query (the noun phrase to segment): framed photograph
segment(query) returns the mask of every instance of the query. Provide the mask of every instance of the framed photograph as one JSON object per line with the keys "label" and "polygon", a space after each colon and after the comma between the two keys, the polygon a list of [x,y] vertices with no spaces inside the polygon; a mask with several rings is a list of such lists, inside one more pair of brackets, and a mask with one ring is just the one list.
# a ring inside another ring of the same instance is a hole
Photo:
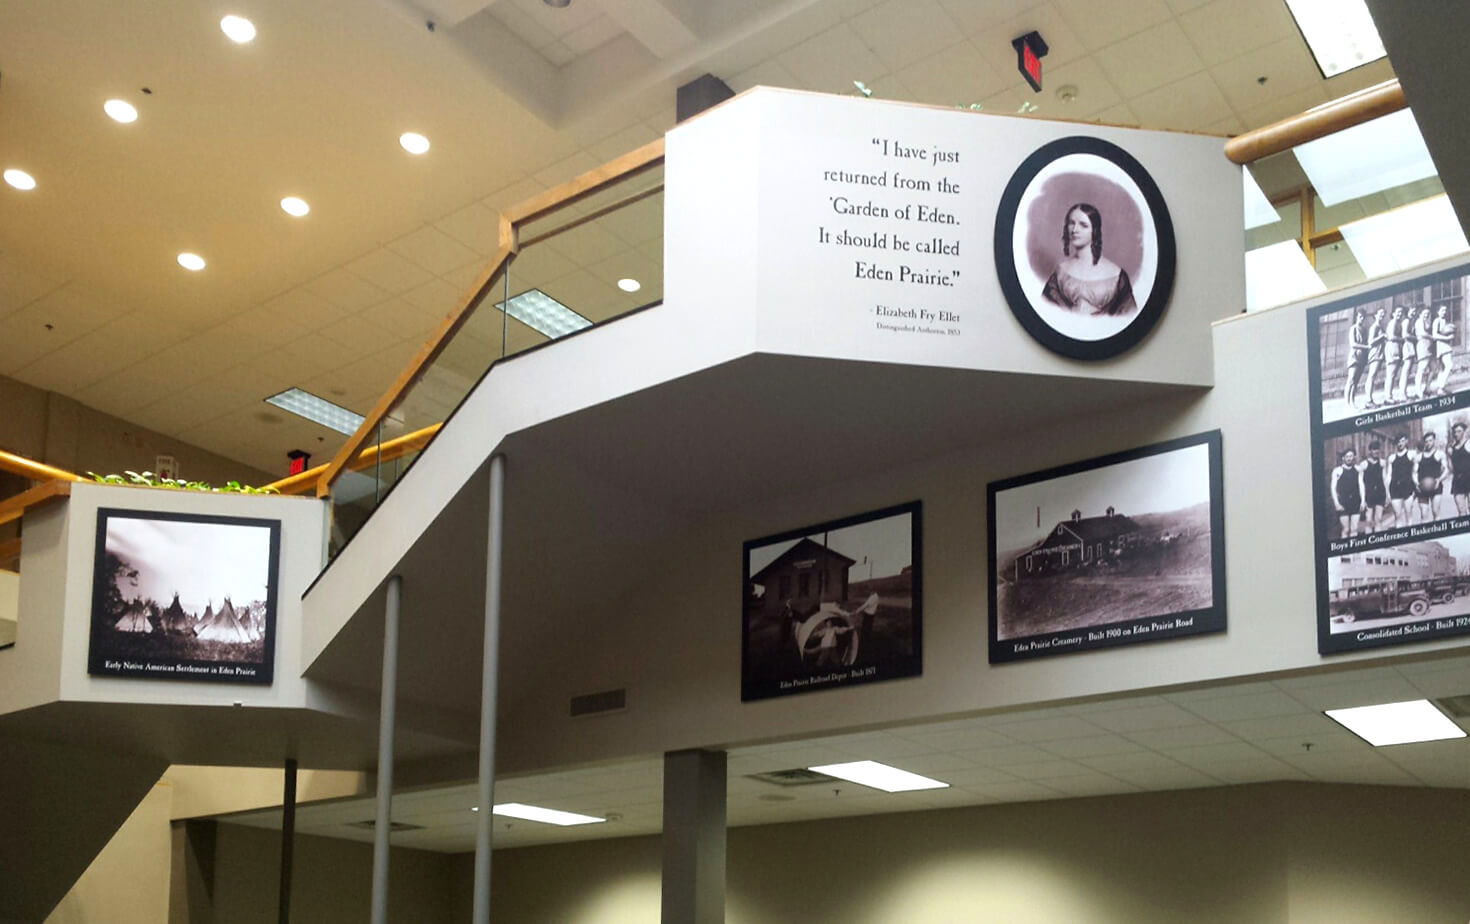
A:
{"label": "framed photograph", "polygon": [[991,664],[1222,631],[1226,623],[1220,430],[1200,434],[989,484],[989,644]]}
{"label": "framed photograph", "polygon": [[136,678],[270,684],[273,680],[281,521],[105,508],[98,510],[88,665],[88,674]]}
{"label": "framed photograph", "polygon": [[916,501],[744,542],[742,573],[743,646],[742,653],[742,702],[921,675],[922,671],[921,503]]}
{"label": "framed photograph", "polygon": [[1465,302],[1470,266],[1459,266],[1314,308],[1307,311],[1312,442],[1319,653],[1327,654],[1470,634],[1470,477],[1470,334]]}
{"label": "framed photograph", "polygon": [[1034,339],[1056,353],[1076,359],[1097,360],[1116,356],[1139,344],[1161,318],[1171,294],[1175,269],[1175,241],[1171,218],[1159,189],[1143,166],[1123,148],[1098,138],[1074,136],[1047,143],[1025,159],[1005,187],[997,212],[994,240],[996,267],[1002,290],[1014,316]]}

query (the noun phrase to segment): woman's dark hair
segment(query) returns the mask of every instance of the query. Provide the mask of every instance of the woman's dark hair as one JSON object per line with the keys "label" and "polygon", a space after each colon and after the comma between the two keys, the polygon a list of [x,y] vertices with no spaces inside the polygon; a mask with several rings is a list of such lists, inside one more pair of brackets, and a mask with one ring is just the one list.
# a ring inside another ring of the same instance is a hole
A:
{"label": "woman's dark hair", "polygon": [[1064,216],[1064,224],[1062,238],[1064,255],[1072,256],[1066,226],[1066,219],[1073,211],[1080,210],[1089,218],[1092,228],[1092,240],[1091,245],[1092,261],[1095,265],[1100,259],[1102,247],[1102,221],[1100,213],[1096,207],[1087,203],[1076,203],[1069,208]]}

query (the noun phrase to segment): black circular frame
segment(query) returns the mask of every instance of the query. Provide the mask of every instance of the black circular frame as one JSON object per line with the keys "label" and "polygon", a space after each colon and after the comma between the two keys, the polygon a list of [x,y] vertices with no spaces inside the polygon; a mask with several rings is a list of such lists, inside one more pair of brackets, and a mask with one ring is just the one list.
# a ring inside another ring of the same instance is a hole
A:
{"label": "black circular frame", "polygon": [[[994,248],[998,279],[1009,307],[1024,329],[1037,341],[1054,352],[1074,359],[1099,360],[1114,357],[1138,345],[1159,322],[1170,298],[1175,272],[1175,240],[1171,218],[1159,189],[1143,166],[1123,148],[1095,137],[1070,136],[1043,145],[1024,160],[1009,181],[1000,200],[995,225]],[[1082,340],[1061,334],[1039,315],[1029,295],[1022,288],[1015,267],[1013,247],[1014,222],[1022,196],[1039,173],[1052,162],[1072,154],[1089,154],[1108,160],[1124,171],[1140,190],[1152,217],[1157,239],[1157,263],[1154,282],[1146,302],[1134,319],[1118,333],[1100,340]]]}

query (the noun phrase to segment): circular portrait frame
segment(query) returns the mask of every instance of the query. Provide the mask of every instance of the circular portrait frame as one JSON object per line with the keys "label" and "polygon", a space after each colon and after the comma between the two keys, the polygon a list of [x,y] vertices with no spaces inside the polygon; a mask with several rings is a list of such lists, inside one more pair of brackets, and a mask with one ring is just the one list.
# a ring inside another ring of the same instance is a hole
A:
{"label": "circular portrait frame", "polygon": [[[1169,301],[1174,283],[1176,252],[1172,220],[1159,189],[1144,167],[1123,148],[1099,138],[1075,135],[1047,143],[1025,158],[1007,183],[996,216],[994,246],[997,275],[1010,310],[1031,337],[1055,353],[1075,359],[1098,360],[1112,358],[1138,345],[1159,322]],[[1098,270],[1079,280],[1065,273],[1066,264],[1056,253],[1084,262],[1088,250]],[[1068,242],[1075,213],[1081,216],[1083,248],[1075,258]],[[1104,222],[1111,234],[1104,238]]]}

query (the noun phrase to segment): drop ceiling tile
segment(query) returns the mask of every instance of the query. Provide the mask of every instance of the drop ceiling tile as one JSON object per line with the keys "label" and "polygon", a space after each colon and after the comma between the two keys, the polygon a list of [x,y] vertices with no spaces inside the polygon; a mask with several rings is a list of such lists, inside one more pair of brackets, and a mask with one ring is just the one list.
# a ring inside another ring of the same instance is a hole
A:
{"label": "drop ceiling tile", "polygon": [[427,281],[434,275],[394,251],[386,248],[378,248],[347,264],[346,269],[387,293],[398,295]]}
{"label": "drop ceiling tile", "polygon": [[1015,740],[994,730],[958,723],[960,727],[939,731],[905,732],[905,736],[924,746],[940,751],[958,751],[1011,746],[1017,743]]}
{"label": "drop ceiling tile", "polygon": [[1246,132],[1245,122],[1238,116],[1233,114],[1223,119],[1206,126],[1202,130],[1208,133],[1226,136],[1234,136]]}
{"label": "drop ceiling tile", "polygon": [[318,371],[327,371],[339,368],[354,358],[350,351],[334,340],[314,332],[282,345],[279,351],[281,361],[298,364],[298,367]]}
{"label": "drop ceiling tile", "polygon": [[1225,119],[1235,120],[1234,113],[1208,71],[1202,71],[1161,88],[1134,97],[1129,105],[1149,127],[1181,131],[1194,131],[1205,130]]}
{"label": "drop ceiling tile", "polygon": [[284,312],[277,311],[272,314],[268,323],[264,323],[258,312],[243,313],[225,321],[216,328],[232,336],[239,336],[257,339],[273,348],[308,333],[308,329],[286,316]]}
{"label": "drop ceiling tile", "polygon": [[1126,782],[1130,782],[1148,791],[1158,791],[1176,789],[1213,787],[1218,782],[1206,774],[1188,767],[1176,767],[1161,769],[1119,770],[1115,775]]}
{"label": "drop ceiling tile", "polygon": [[1079,717],[1063,715],[995,726],[994,730],[1019,742],[1030,743],[1094,736],[1100,734],[1101,729]]}
{"label": "drop ceiling tile", "polygon": [[731,79],[728,84],[737,94],[757,86],[763,86],[792,89],[806,89],[805,85],[785,67],[774,59],[767,59],[741,72]]}
{"label": "drop ceiling tile", "polygon": [[[479,259],[482,264],[488,263],[488,258],[463,244],[434,226],[425,226],[388,244],[389,249],[413,262],[434,275],[441,275],[467,263],[473,262]],[[415,281],[414,286],[421,284],[425,281],[421,278]]]}
{"label": "drop ceiling tile", "polygon": [[1393,79],[1395,75],[1390,61],[1386,57],[1335,76],[1324,82],[1331,98],[1339,98]]}
{"label": "drop ceiling tile", "polygon": [[342,345],[355,358],[387,348],[398,341],[401,337],[369,319],[363,313],[335,323],[321,329],[320,334]]}
{"label": "drop ceiling tile", "polygon": [[1113,732],[1127,733],[1200,724],[1200,719],[1194,714],[1171,704],[1165,704],[1091,714],[1089,718],[1094,725]]}
{"label": "drop ceiling tile", "polygon": [[1279,97],[1257,106],[1236,111],[1247,130],[1263,127],[1304,112],[1328,100],[1327,90],[1320,86],[1314,86],[1306,89]]}
{"label": "drop ceiling tile", "polygon": [[1022,781],[981,787],[967,787],[970,791],[993,801],[1006,802],[1020,802],[1052,799],[1062,794],[1056,790],[1042,784]]}
{"label": "drop ceiling tile", "polygon": [[1015,18],[1036,4],[1036,0],[939,0],[940,5],[960,30],[969,37],[982,32],[992,32],[995,25]]}
{"label": "drop ceiling tile", "polygon": [[1311,710],[1321,710],[1404,701],[1420,698],[1418,689],[1406,679],[1398,676],[1372,680],[1347,682],[1334,685],[1293,690],[1291,696]]}
{"label": "drop ceiling tile", "polygon": [[0,319],[16,311],[60,287],[61,283],[44,278],[21,265],[23,259],[17,255],[0,253]]}
{"label": "drop ceiling tile", "polygon": [[1234,735],[1223,729],[1210,724],[1197,724],[1187,726],[1136,731],[1127,734],[1128,738],[1148,748],[1158,750],[1170,750],[1176,748],[1217,744],[1238,741]]}
{"label": "drop ceiling tile", "polygon": [[909,739],[885,732],[870,732],[820,738],[821,746],[851,753],[865,759],[885,761],[891,758],[898,758],[932,754],[932,749]]}
{"label": "drop ceiling tile", "polygon": [[1095,736],[1044,742],[1044,749],[1055,755],[1075,759],[1090,757],[1140,752],[1144,750],[1144,746],[1119,735],[1099,735]]}
{"label": "drop ceiling tile", "polygon": [[1180,26],[1207,65],[1215,65],[1243,55],[1284,36],[1294,36],[1296,41],[1301,41],[1285,3],[1280,0],[1215,0],[1182,13],[1178,18]]}
{"label": "drop ceiling tile", "polygon": [[1007,766],[1007,772],[1023,780],[1048,780],[1052,778],[1073,777],[1087,772],[1087,768],[1072,761],[1059,759],[1024,763]]}
{"label": "drop ceiling tile", "polygon": [[556,37],[556,33],[536,21],[530,14],[511,3],[497,3],[488,8],[489,14],[496,19],[514,35],[533,48],[538,49],[554,41]]}
{"label": "drop ceiling tile", "polygon": [[295,288],[273,298],[262,305],[260,311],[267,325],[284,330],[312,331],[336,322],[350,316],[350,312],[303,288]]}
{"label": "drop ceiling tile", "polygon": [[[478,283],[485,269],[484,261],[477,259],[441,276],[442,281],[446,282],[450,287],[462,295],[469,293],[472,287]],[[497,293],[493,292],[485,300],[499,299]],[[511,282],[514,292],[515,281],[512,277]],[[446,308],[445,315],[449,313],[450,308]]]}
{"label": "drop ceiling tile", "polygon": [[1263,737],[1251,739],[1252,743],[1263,751],[1279,758],[1292,758],[1305,753],[1362,753],[1371,748],[1366,742],[1334,723],[1334,728],[1277,737]]}
{"label": "drop ceiling tile", "polygon": [[1210,766],[1201,768],[1211,776],[1223,783],[1231,785],[1266,781],[1309,779],[1308,774],[1277,759],[1267,757],[1240,761],[1224,761],[1212,763]]}
{"label": "drop ceiling tile", "polygon": [[569,63],[578,56],[561,41],[554,41],[538,49],[540,53],[550,63],[557,67],[561,67]]}
{"label": "drop ceiling tile", "polygon": [[525,177],[506,186],[487,196],[482,200],[482,204],[498,213],[502,212],[545,191],[546,185],[530,177]]}
{"label": "drop ceiling tile", "polygon": [[387,298],[390,293],[358,276],[345,268],[339,268],[306,283],[303,287],[306,291],[323,299],[345,312],[354,313]]}
{"label": "drop ceiling tile", "polygon": [[921,102],[894,74],[887,74],[865,84],[872,93],[873,99],[901,102]]}
{"label": "drop ceiling tile", "polygon": [[464,288],[456,286],[442,279],[435,279],[404,294],[401,299],[425,317],[438,321],[442,320],[458,309],[467,292]]}
{"label": "drop ceiling tile", "polygon": [[1298,714],[1236,720],[1221,720],[1219,724],[1241,737],[1251,741],[1306,736],[1300,740],[1309,740],[1318,735],[1336,735],[1340,726],[1320,713],[1302,712]]}
{"label": "drop ceiling tile", "polygon": [[593,222],[576,227],[558,235],[546,242],[553,244],[557,252],[563,255],[577,266],[586,267],[615,256],[626,248],[627,244],[607,230]]}
{"label": "drop ceiling tile", "polygon": [[[1103,72],[1094,58],[1089,55],[1059,67],[1046,75],[1045,91],[1037,97],[1038,105],[1044,105],[1046,117],[1062,119],[1087,119],[1121,104],[1123,100]],[[1057,95],[1065,86],[1075,88],[1075,96],[1068,102]]]}
{"label": "drop ceiling tile", "polygon": [[[413,339],[423,341],[439,326],[442,312],[425,310],[403,299],[390,299],[366,310],[358,316],[383,329],[390,334],[394,340]],[[331,328],[326,328],[323,333],[332,337]]]}
{"label": "drop ceiling tile", "polygon": [[1182,14],[1212,1],[1213,0],[1167,0],[1170,7],[1176,15]]}
{"label": "drop ceiling tile", "polygon": [[576,56],[586,54],[624,33],[618,23],[608,16],[601,15],[560,36],[560,42]]}
{"label": "drop ceiling tile", "polygon": [[951,21],[935,0],[886,0],[851,18],[850,26],[890,71],[901,69],[938,51],[953,42],[958,33],[958,26]]}
{"label": "drop ceiling tile", "polygon": [[1126,99],[1179,80],[1204,68],[1204,63],[1187,40],[1178,24],[1171,20],[1101,49],[1095,55],[1104,72]]}
{"label": "drop ceiling tile", "polygon": [[605,163],[614,160],[623,155],[638,149],[662,137],[663,133],[654,130],[641,123],[620,130],[588,145],[587,151],[595,160]]}
{"label": "drop ceiling tile", "polygon": [[1097,113],[1090,120],[1101,124],[1128,127],[1155,127],[1143,121],[1128,104],[1122,104]]}
{"label": "drop ceiling tile", "polygon": [[873,81],[887,72],[888,68],[867,46],[856,32],[846,23],[841,23],[780,54],[776,60],[808,88],[825,92],[846,93],[852,91],[852,80]]}
{"label": "drop ceiling tile", "polygon": [[1209,773],[1213,765],[1220,763],[1234,763],[1250,761],[1266,761],[1272,759],[1269,754],[1243,741],[1234,741],[1190,747],[1170,747],[1165,752],[1167,756],[1183,764]]}
{"label": "drop ceiling tile", "polygon": [[1170,19],[1173,13],[1162,0],[1131,0],[1127,3],[1100,4],[1093,0],[1051,0],[1061,15],[1087,48],[1094,51]]}
{"label": "drop ceiling tile", "polygon": [[974,765],[956,755],[942,752],[928,752],[919,754],[902,756],[901,768],[924,775],[935,776],[946,782],[952,782],[946,778],[949,772],[972,769]]}
{"label": "drop ceiling tile", "polygon": [[1203,699],[1190,702],[1187,707],[1191,713],[1208,720],[1217,722],[1298,715],[1310,711],[1299,701],[1280,690],[1242,695],[1221,696],[1217,699]]}
{"label": "drop ceiling tile", "polygon": [[[1459,762],[1467,774],[1470,774],[1470,738],[1458,738],[1391,746],[1377,749],[1377,753],[1399,765],[1411,769],[1420,764],[1429,764],[1445,762]],[[1461,725],[1467,724],[1462,718]]]}
{"label": "drop ceiling tile", "polygon": [[982,100],[1006,88],[1010,77],[999,74],[969,40],[960,40],[933,54],[926,56],[898,72],[897,76],[919,101],[940,105],[968,105]]}
{"label": "drop ceiling tile", "polygon": [[54,350],[19,370],[17,376],[35,386],[72,395],[182,339],[182,329],[165,321],[143,313],[135,313],[113,321]]}
{"label": "drop ceiling tile", "polygon": [[543,184],[547,188],[553,188],[558,185],[566,183],[578,176],[597,167],[601,166],[601,162],[585,151],[579,151],[533,174],[536,181]]}
{"label": "drop ceiling tile", "polygon": [[1028,745],[1015,745],[1004,747],[957,751],[953,753],[977,766],[1004,768],[1015,764],[1040,762],[1052,759],[1057,755],[1040,748]]}
{"label": "drop ceiling tile", "polygon": [[1470,664],[1460,664],[1455,666],[1445,665],[1447,669],[1430,672],[1415,673],[1409,678],[1413,685],[1423,696],[1431,698],[1470,695]]}
{"label": "drop ceiling tile", "polygon": [[[1315,87],[1326,97],[1320,74],[1300,37],[1293,35],[1213,66],[1210,70],[1221,90],[1234,109],[1241,114],[1277,98]],[[1261,76],[1267,78],[1266,83],[1260,83]]]}
{"label": "drop ceiling tile", "polygon": [[1085,797],[1138,791],[1139,786],[1105,774],[1091,772],[1064,777],[1046,779],[1046,786],[1065,795],[1073,797]]}
{"label": "drop ceiling tile", "polygon": [[1134,753],[1116,754],[1079,758],[1078,762],[1093,770],[1107,774],[1121,776],[1126,773],[1155,772],[1170,772],[1182,769],[1182,765],[1172,759],[1151,751],[1141,751]]}

